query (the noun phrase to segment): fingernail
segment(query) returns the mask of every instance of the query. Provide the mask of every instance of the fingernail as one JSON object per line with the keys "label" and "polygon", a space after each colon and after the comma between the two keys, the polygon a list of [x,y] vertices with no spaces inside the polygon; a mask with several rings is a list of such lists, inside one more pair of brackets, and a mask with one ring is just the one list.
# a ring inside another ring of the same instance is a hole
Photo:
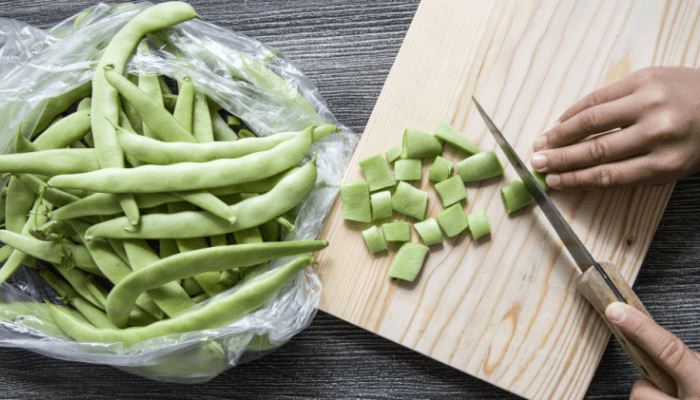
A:
{"label": "fingernail", "polygon": [[538,151],[544,148],[546,144],[547,140],[546,136],[541,136],[535,140],[533,144],[533,149],[536,151]]}
{"label": "fingernail", "polygon": [[625,319],[627,311],[621,302],[612,302],[606,309],[606,317],[611,321],[615,323],[620,323]]}
{"label": "fingernail", "polygon": [[547,175],[545,180],[548,186],[552,187],[556,187],[560,185],[561,181],[561,179],[559,175]]}
{"label": "fingernail", "polygon": [[531,158],[531,164],[534,169],[543,172],[542,169],[546,167],[547,161],[547,157],[545,154],[541,153],[534,153],[532,157]]}

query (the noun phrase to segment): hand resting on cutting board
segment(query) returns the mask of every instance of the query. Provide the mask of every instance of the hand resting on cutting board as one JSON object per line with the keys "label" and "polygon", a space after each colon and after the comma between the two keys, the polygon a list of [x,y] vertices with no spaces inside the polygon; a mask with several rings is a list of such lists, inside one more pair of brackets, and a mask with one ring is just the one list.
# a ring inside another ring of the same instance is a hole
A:
{"label": "hand resting on cutting board", "polygon": [[533,168],[547,174],[546,182],[550,187],[560,190],[570,190],[628,186],[640,184],[660,184],[673,181],[700,170],[700,70],[680,67],[650,67],[639,70],[616,82],[593,92],[578,101],[561,116],[555,126],[537,139],[533,145],[535,152],[530,160]]}
{"label": "hand resting on cutting board", "polygon": [[[617,301],[609,305],[606,310],[606,316],[612,323],[618,327],[631,339],[642,346],[674,379],[678,384],[678,399],[700,399],[700,353],[693,351],[675,335],[656,324],[651,318],[632,306]],[[655,387],[645,379],[640,379],[633,386],[630,399],[640,400],[673,399]]]}

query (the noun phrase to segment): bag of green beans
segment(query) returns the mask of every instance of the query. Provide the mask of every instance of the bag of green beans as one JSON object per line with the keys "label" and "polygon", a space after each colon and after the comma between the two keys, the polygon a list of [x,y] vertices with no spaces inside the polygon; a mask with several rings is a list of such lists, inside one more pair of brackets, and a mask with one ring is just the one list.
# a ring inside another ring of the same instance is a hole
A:
{"label": "bag of green beans", "polygon": [[[129,324],[148,326],[153,318],[165,328],[152,332],[137,326],[107,329],[111,332],[148,332],[141,336],[132,333],[123,343],[91,325],[109,313],[109,292],[115,284],[97,268],[93,275],[87,266],[73,266],[86,228],[112,216],[92,215],[64,224],[59,220],[49,220],[35,237],[7,232],[6,239],[41,240],[44,247],[59,250],[54,261],[26,256],[21,266],[0,285],[0,346],[22,348],[59,359],[109,365],[148,378],[179,383],[207,381],[229,368],[261,356],[284,343],[311,323],[320,299],[321,284],[310,265],[311,256],[290,257],[290,251],[248,272],[230,268],[215,273],[220,291],[210,297],[191,279],[178,280],[177,287],[194,305],[180,313],[170,312],[149,311],[150,302],[139,302],[130,315]],[[313,140],[308,152],[285,177],[304,170],[304,165],[315,163],[316,174],[307,197],[283,215],[253,228],[205,238],[170,239],[98,239],[84,247],[91,251],[104,251],[117,262],[161,260],[187,249],[205,250],[234,243],[255,247],[259,241],[313,243],[320,232],[358,137],[334,117],[312,83],[282,55],[256,40],[190,17],[162,29],[139,26],[147,33],[125,59],[122,73],[171,113],[184,126],[208,126],[200,140],[229,141],[238,139],[226,119],[243,121],[240,137],[267,137],[282,132],[300,132],[329,123],[338,127]],[[147,3],[124,3],[116,5],[98,4],[45,31],[12,20],[0,19],[0,150],[5,153],[36,150],[47,143],[28,144],[21,138],[34,139],[69,117],[69,113],[106,114],[95,95],[96,75],[105,51],[118,51],[109,42],[136,16],[157,6]],[[120,127],[148,137],[149,125],[128,107],[132,103],[121,96]],[[217,312],[217,321],[226,321],[229,302],[237,313],[221,326],[204,323],[199,330],[182,316]],[[62,190],[41,188],[41,177],[12,175],[3,177],[9,197],[13,179],[42,191],[49,198]],[[45,204],[30,192],[24,223],[35,223],[51,214],[42,212]],[[249,301],[256,294],[249,288],[271,291],[261,305],[244,309],[228,301],[234,294]],[[204,208],[212,193],[183,192],[169,198],[191,201]],[[218,195],[217,201],[262,201],[264,194],[235,193]],[[19,202],[8,203],[2,198],[7,230],[19,223],[5,212],[21,209]],[[118,205],[128,214],[128,204],[139,204],[140,194],[118,195]],[[182,203],[178,206],[152,206],[161,212],[193,212],[195,206]],[[91,147],[98,138],[86,127],[83,138],[69,147]],[[67,189],[56,201],[73,201],[90,193]],[[260,186],[285,179],[282,174],[255,182]],[[78,340],[65,333],[72,325],[80,337],[105,340]],[[144,163],[126,154],[126,162],[135,168]],[[208,264],[205,269],[219,271],[204,255],[199,262]],[[291,279],[272,279],[286,270]],[[139,307],[149,318],[134,316]],[[197,102],[211,112],[197,111]],[[162,300],[154,292],[149,289],[148,296]],[[132,263],[131,269],[144,267]],[[58,243],[43,243],[58,238]],[[82,313],[77,305],[85,303]]]}

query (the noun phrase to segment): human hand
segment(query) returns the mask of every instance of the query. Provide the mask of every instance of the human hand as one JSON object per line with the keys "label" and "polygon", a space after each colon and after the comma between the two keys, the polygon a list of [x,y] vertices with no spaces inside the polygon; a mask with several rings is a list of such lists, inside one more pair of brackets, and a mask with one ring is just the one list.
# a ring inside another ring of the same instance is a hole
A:
{"label": "human hand", "polygon": [[[619,302],[613,302],[606,308],[606,317],[633,341],[639,345],[676,381],[678,388],[678,399],[700,399],[700,353],[693,351],[675,335],[656,324],[653,319],[630,305]],[[630,399],[641,400],[665,400],[674,399],[658,389],[645,379],[640,379],[634,384],[631,392]]]}
{"label": "human hand", "polygon": [[531,165],[536,170],[547,173],[546,182],[552,188],[565,190],[627,186],[641,184],[659,184],[672,181],[700,170],[700,70],[690,68],[652,67],[637,71],[617,82],[595,91],[578,101],[561,116],[558,124],[538,138],[533,145],[535,152],[531,159]]}

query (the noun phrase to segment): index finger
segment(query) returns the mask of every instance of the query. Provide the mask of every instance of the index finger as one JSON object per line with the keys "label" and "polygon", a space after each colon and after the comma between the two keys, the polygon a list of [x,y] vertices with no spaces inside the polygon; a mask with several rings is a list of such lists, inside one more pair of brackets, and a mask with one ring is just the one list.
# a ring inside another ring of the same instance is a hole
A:
{"label": "index finger", "polygon": [[661,327],[650,317],[628,304],[613,301],[606,310],[606,315],[611,322],[617,326],[632,340],[643,348],[665,370],[675,379],[681,390],[687,393],[698,392],[700,388],[691,388],[692,384],[698,385],[698,371],[700,371],[700,358],[696,357],[693,351],[675,335]]}

